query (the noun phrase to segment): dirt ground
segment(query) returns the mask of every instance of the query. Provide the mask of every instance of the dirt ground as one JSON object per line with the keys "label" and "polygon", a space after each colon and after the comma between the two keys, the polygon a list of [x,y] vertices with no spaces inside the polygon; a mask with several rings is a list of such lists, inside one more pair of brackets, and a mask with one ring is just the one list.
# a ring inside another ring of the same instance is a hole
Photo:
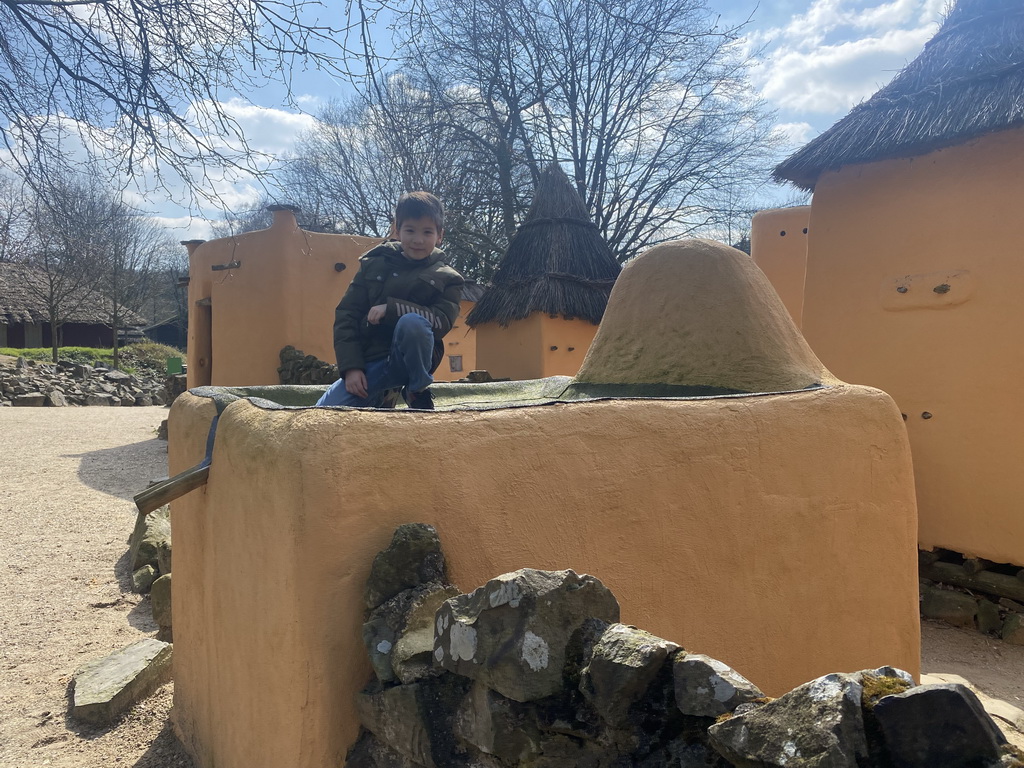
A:
{"label": "dirt ground", "polygon": [[[0,408],[0,768],[107,768],[118,765],[139,768],[193,768],[174,738],[169,722],[172,694],[170,685],[135,707],[118,725],[100,730],[83,727],[68,719],[68,684],[78,666],[156,632],[148,600],[130,593],[126,542],[135,518],[131,497],[155,478],[166,475],[166,443],[155,439],[156,429],[168,410],[155,408]],[[923,670],[961,675],[989,695],[1024,709],[1024,648],[934,622],[925,622],[922,629]]]}

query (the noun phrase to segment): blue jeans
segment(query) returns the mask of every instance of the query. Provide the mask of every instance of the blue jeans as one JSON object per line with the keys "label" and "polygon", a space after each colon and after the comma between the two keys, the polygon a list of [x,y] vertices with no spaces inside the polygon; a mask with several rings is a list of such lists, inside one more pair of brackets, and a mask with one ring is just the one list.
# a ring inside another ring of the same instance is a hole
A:
{"label": "blue jeans", "polygon": [[389,356],[385,359],[367,363],[365,367],[368,396],[363,399],[347,391],[343,378],[332,384],[315,405],[320,406],[378,407],[386,390],[402,387],[410,393],[424,391],[434,381],[430,371],[433,352],[434,338],[430,323],[422,316],[410,313],[399,318],[393,335]]}

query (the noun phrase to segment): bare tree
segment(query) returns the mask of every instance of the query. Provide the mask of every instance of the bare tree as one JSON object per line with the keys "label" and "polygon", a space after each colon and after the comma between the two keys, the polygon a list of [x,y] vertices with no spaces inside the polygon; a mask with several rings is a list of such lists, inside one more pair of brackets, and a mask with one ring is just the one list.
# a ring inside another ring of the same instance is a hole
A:
{"label": "bare tree", "polygon": [[702,0],[431,0],[414,24],[429,25],[429,33],[409,35],[405,68],[423,71],[448,98],[448,119],[467,126],[467,141],[485,124],[490,142],[477,142],[491,154],[509,225],[519,216],[512,174],[524,163],[535,177],[543,163],[551,159],[563,162],[605,237],[622,262],[658,241],[713,229],[726,215],[738,193],[748,195],[767,180],[773,148],[772,118],[747,83],[747,62],[736,45],[741,28],[721,28]]}
{"label": "bare tree", "polygon": [[46,308],[51,334],[52,360],[57,363],[62,327],[66,319],[84,305],[97,299],[93,291],[103,273],[106,245],[106,228],[109,223],[109,197],[94,181],[66,177],[37,190],[31,206],[31,232],[25,262],[34,268],[38,279],[29,280],[27,288]]}
{"label": "bare tree", "polygon": [[30,195],[26,192],[24,184],[19,180],[6,175],[0,175],[0,262],[22,261],[26,258],[28,245],[30,238]]}
{"label": "bare tree", "polygon": [[[479,148],[489,129],[485,123],[470,127],[468,116],[462,123],[451,122],[447,102],[426,83],[416,81],[401,73],[390,76],[373,91],[373,99],[357,98],[330,105],[319,115],[315,128],[303,136],[298,145],[297,157],[290,161],[279,178],[281,199],[300,205],[304,218],[325,231],[347,232],[384,238],[389,232],[392,209],[401,192],[426,188],[443,199],[447,206],[445,248],[453,266],[471,275],[487,279],[506,247],[509,234],[503,215],[503,197],[495,179],[491,155]],[[525,207],[530,175],[520,165],[513,176],[521,199],[516,201],[515,214]]]}
{"label": "bare tree", "polygon": [[167,172],[184,179],[194,190],[209,186],[205,174],[210,162],[252,174],[264,171],[266,158],[255,157],[225,101],[239,93],[247,93],[273,81],[291,85],[292,72],[311,67],[343,76],[358,76],[375,15],[386,11],[387,0],[347,0],[329,13],[341,19],[337,27],[322,23],[317,15],[328,10],[317,0],[251,0],[247,2],[171,0],[150,3],[139,0],[4,0],[0,5],[0,142],[6,147],[22,175],[37,183],[58,182],[77,161],[67,146],[69,136],[107,155],[112,171],[128,177],[141,171],[152,174],[159,185]]}
{"label": "bare tree", "polygon": [[171,253],[181,248],[171,240],[164,227],[115,199],[111,199],[108,206],[107,226],[105,232],[105,247],[102,254],[102,272],[95,289],[105,298],[108,309],[108,323],[112,330],[113,342],[113,365],[120,368],[119,332],[126,327],[128,317],[141,311],[149,296],[155,289],[160,266],[171,259]]}

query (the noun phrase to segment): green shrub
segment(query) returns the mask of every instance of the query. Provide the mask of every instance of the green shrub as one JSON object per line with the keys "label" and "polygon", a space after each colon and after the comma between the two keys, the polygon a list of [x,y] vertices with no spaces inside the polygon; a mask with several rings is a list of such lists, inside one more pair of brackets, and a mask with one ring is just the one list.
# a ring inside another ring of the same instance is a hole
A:
{"label": "green shrub", "polygon": [[165,374],[167,369],[167,360],[172,357],[178,357],[184,359],[185,353],[174,347],[151,341],[144,341],[123,346],[119,351],[122,368],[130,366],[137,370],[145,369],[158,374]]}
{"label": "green shrub", "polygon": [[[185,357],[185,353],[173,347],[150,341],[144,341],[127,345],[119,348],[120,366],[125,372],[134,373],[144,370],[150,373],[161,375],[166,373],[167,359],[171,357]],[[111,348],[69,347],[62,347],[58,349],[59,359],[94,366],[113,367],[113,354]],[[0,348],[0,354],[47,362],[52,362],[52,350],[48,348]]]}
{"label": "green shrub", "polygon": [[[108,348],[74,347],[60,347],[58,351],[59,359],[95,366],[101,365],[108,366],[112,365],[112,350]],[[48,348],[0,348],[0,354],[47,362],[52,362],[52,349]]]}

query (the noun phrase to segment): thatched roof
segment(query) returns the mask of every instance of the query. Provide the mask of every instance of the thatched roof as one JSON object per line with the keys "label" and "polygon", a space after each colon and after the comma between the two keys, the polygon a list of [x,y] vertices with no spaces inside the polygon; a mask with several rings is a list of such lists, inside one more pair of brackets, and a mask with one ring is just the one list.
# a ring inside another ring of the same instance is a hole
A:
{"label": "thatched roof", "polygon": [[778,181],[790,181],[805,189],[812,189],[821,173],[847,165],[923,154],[943,147],[959,144],[983,134],[1024,125],[1024,3],[1020,0],[960,0],[920,55],[886,86],[776,168],[773,177]]}
{"label": "thatched roof", "polygon": [[[41,298],[44,291],[45,273],[38,269],[27,265],[14,263],[0,263],[0,324],[49,323],[47,308]],[[106,324],[109,319],[110,311],[108,300],[94,291],[84,290],[68,304],[74,306],[63,318],[63,322],[94,325]],[[134,312],[125,312],[125,325],[143,325],[146,321]]]}
{"label": "thatched roof", "polygon": [[538,311],[570,318],[583,318],[597,325],[601,321],[611,288],[621,268],[595,224],[590,220],[584,203],[566,175],[555,162],[540,174],[533,202],[494,275],[492,285],[468,315],[467,323],[472,326],[495,321],[504,326]]}

